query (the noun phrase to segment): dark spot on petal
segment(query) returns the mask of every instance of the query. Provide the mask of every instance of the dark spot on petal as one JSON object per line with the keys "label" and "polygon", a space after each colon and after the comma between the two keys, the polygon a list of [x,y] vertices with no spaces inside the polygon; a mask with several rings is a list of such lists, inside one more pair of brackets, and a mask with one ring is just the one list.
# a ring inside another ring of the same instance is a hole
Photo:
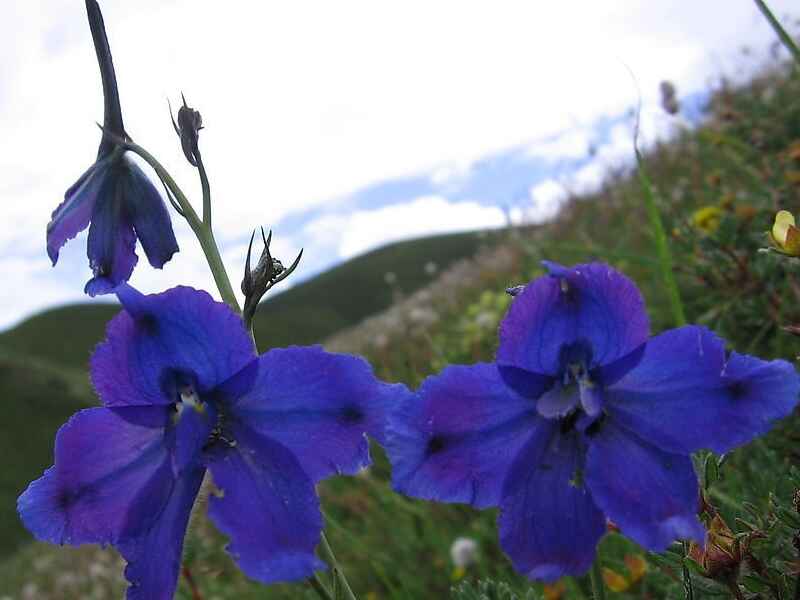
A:
{"label": "dark spot on petal", "polygon": [[568,414],[560,420],[560,432],[562,435],[571,432],[574,428],[578,419],[579,415],[579,411],[573,410]]}
{"label": "dark spot on petal", "polygon": [[135,318],[135,323],[138,330],[146,335],[154,335],[158,333],[159,325],[155,316],[149,313],[145,313]]}
{"label": "dark spot on petal", "polygon": [[749,386],[744,382],[740,381],[736,381],[728,384],[727,389],[733,400],[738,400],[747,396],[749,392]]}
{"label": "dark spot on petal", "polygon": [[60,510],[65,511],[69,510],[72,505],[76,502],[83,492],[80,488],[74,489],[65,488],[59,491],[56,500],[56,505]]}
{"label": "dark spot on petal", "polygon": [[438,453],[445,449],[446,443],[444,436],[440,435],[433,435],[430,439],[427,446],[426,453],[430,455]]}
{"label": "dark spot on petal", "polygon": [[363,412],[359,406],[353,405],[348,405],[342,410],[341,415],[342,420],[348,423],[353,424],[361,422],[363,420],[364,416]]}
{"label": "dark spot on petal", "polygon": [[585,432],[586,436],[591,437],[595,436],[601,430],[605,420],[605,414],[603,414],[598,418],[587,428]]}

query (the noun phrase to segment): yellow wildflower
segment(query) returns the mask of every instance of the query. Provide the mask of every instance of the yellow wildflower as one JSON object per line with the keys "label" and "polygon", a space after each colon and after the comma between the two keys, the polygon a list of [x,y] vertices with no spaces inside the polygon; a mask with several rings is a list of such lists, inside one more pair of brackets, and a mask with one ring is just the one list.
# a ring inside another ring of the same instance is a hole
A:
{"label": "yellow wildflower", "polygon": [[800,231],[796,226],[795,218],[789,211],[781,210],[776,214],[775,221],[769,236],[775,250],[783,254],[796,257],[800,255]]}
{"label": "yellow wildflower", "polygon": [[638,555],[625,555],[624,560],[628,573],[627,577],[609,568],[603,568],[602,575],[605,584],[611,591],[618,592],[624,592],[631,588],[643,578],[647,570],[647,564],[644,558]]}
{"label": "yellow wildflower", "polygon": [[701,230],[708,234],[713,233],[718,228],[723,212],[723,210],[717,206],[705,206],[694,212],[692,218],[692,223],[696,228]]}
{"label": "yellow wildflower", "polygon": [[602,575],[604,583],[611,591],[618,592],[622,592],[628,590],[630,586],[630,584],[624,576],[609,568],[605,567],[602,570]]}

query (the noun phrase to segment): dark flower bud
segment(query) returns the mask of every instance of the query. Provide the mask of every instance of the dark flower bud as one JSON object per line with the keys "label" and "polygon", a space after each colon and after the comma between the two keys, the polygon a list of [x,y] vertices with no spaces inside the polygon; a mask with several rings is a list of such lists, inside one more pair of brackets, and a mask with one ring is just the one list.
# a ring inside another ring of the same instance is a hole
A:
{"label": "dark flower bud", "polygon": [[677,90],[673,83],[669,81],[662,81],[659,86],[661,98],[661,105],[664,111],[671,115],[678,114],[680,107],[677,97]]}
{"label": "dark flower bud", "polygon": [[177,124],[171,114],[173,126],[180,139],[183,152],[189,163],[197,168],[200,155],[198,143],[199,139],[199,132],[203,127],[201,114],[196,110],[188,106],[182,93],[183,106],[179,107]]}
{"label": "dark flower bud", "polygon": [[259,302],[266,292],[272,287],[285,279],[296,269],[302,256],[302,249],[291,265],[286,269],[281,261],[271,255],[269,247],[271,242],[272,232],[266,237],[262,227],[261,231],[264,248],[255,269],[250,268],[252,245],[254,240],[255,230],[251,237],[246,260],[244,277],[241,284],[241,289],[245,297],[245,305],[243,311],[243,319],[247,327],[250,327]]}

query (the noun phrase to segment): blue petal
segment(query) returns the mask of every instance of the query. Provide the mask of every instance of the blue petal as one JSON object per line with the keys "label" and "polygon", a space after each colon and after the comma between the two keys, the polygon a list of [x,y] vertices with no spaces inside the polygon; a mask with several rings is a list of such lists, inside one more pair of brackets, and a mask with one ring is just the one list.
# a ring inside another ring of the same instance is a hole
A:
{"label": "blue petal", "polygon": [[97,347],[91,359],[91,377],[95,388],[106,406],[170,404],[178,400],[176,386],[182,383],[192,385],[201,396],[247,365],[255,356],[252,340],[238,316],[225,304],[215,301],[205,292],[186,287],[176,287],[160,294],[144,296],[128,285],[123,285],[116,292],[125,309],[109,322],[106,340]]}
{"label": "blue petal", "polygon": [[335,473],[353,474],[371,462],[366,432],[381,442],[384,438],[385,414],[392,405],[404,401],[411,393],[401,384],[390,385],[376,379],[369,364],[360,357],[325,352],[320,346],[272,349],[217,390],[239,420],[262,435],[280,443],[294,453],[305,471],[315,482]]}
{"label": "blue petal", "polygon": [[57,544],[114,543],[147,529],[166,501],[172,482],[171,464],[164,431],[169,419],[167,411],[160,407],[127,407],[120,409],[93,408],[78,412],[58,431],[55,443],[55,465],[46,471],[43,477],[33,482],[18,499],[18,510],[23,523],[37,539]]}
{"label": "blue petal", "polygon": [[141,169],[127,158],[122,158],[128,166],[125,202],[133,225],[147,257],[151,265],[156,268],[162,268],[179,249],[173,230],[169,214],[162,198],[158,191]]}
{"label": "blue petal", "polygon": [[252,578],[265,583],[300,580],[311,576],[315,570],[322,570],[326,566],[313,554],[320,537],[323,523],[313,482],[303,470],[294,455],[282,445],[258,435],[243,426],[234,427],[235,447],[218,448],[212,451],[209,464],[216,486],[222,490],[222,496],[210,497],[209,516],[219,529],[231,539],[227,549],[244,573]]}
{"label": "blue petal", "polygon": [[437,501],[469,503],[477,507],[495,506],[499,501],[505,476],[513,460],[528,440],[538,420],[534,402],[518,395],[504,384],[494,364],[481,363],[471,366],[448,366],[441,374],[425,379],[417,394],[391,414],[388,425],[388,440],[385,446],[392,464],[393,486],[398,491],[411,496]]}
{"label": "blue petal", "polygon": [[93,210],[87,243],[87,254],[94,277],[85,285],[85,292],[91,296],[110,293],[120,284],[128,280],[138,260],[135,252],[136,238],[132,225],[126,212],[124,197],[125,179],[120,173],[120,169],[125,170],[116,162],[107,169]]}
{"label": "blue petal", "polygon": [[146,532],[136,538],[127,540],[118,546],[120,552],[128,563],[124,575],[130,584],[127,593],[127,600],[172,600],[178,582],[184,537],[193,504],[203,479],[205,469],[200,466],[186,471],[171,487],[168,501],[157,515],[154,523]]}
{"label": "blue petal", "polygon": [[576,433],[560,434],[558,422],[541,419],[537,424],[535,432],[526,446],[518,455],[507,477],[500,506],[501,512],[498,520],[501,546],[511,559],[516,570],[530,578],[550,582],[567,575],[580,575],[589,569],[595,557],[596,546],[606,529],[604,516],[596,506],[580,475],[583,468],[584,449]]}
{"label": "blue petal", "polygon": [[496,359],[500,365],[515,367],[543,375],[557,376],[565,365],[563,352],[570,347],[580,348],[591,368],[609,364],[633,351],[647,340],[649,325],[642,298],[633,282],[608,266],[600,263],[585,264],[567,268],[547,263],[550,273],[531,282],[514,300],[500,327],[500,343]]}
{"label": "blue petal", "polygon": [[586,464],[586,483],[596,503],[624,534],[651,551],[660,552],[677,539],[693,539],[702,544],[705,531],[697,516],[699,505],[698,483],[690,457],[665,452],[607,421],[591,439]]}
{"label": "blue petal", "polygon": [[784,361],[766,361],[733,353],[726,362],[723,341],[703,327],[687,326],[655,336],[646,346],[645,353],[637,367],[606,391],[606,409],[615,422],[666,451],[687,454],[706,447],[720,454],[747,442],[769,430],[775,420],[789,415],[797,404],[800,380],[793,366]]}
{"label": "blue petal", "polygon": [[77,234],[88,226],[103,182],[108,160],[93,164],[66,192],[64,200],[53,213],[47,227],[47,252],[54,266],[57,262],[60,248],[70,239],[74,238]]}
{"label": "blue petal", "polygon": [[196,408],[191,406],[181,405],[174,417],[177,421],[175,428],[175,445],[173,455],[173,470],[176,477],[182,474],[184,470],[198,463],[200,458],[200,452],[207,442],[217,421],[217,412],[211,403],[205,403],[200,407]]}

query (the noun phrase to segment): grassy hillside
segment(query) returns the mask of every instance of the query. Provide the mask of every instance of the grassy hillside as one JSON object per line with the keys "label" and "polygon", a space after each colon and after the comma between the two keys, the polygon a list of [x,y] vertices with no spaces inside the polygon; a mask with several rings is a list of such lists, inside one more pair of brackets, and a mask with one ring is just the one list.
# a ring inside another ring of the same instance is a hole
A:
{"label": "grassy hillside", "polygon": [[16,499],[30,481],[40,476],[52,463],[53,442],[56,431],[74,412],[90,404],[92,399],[87,378],[84,372],[48,364],[44,361],[26,358],[22,359],[0,354],[0,396],[3,402],[2,433],[0,437],[0,456],[4,457],[3,467],[0,471],[0,556],[4,556],[30,537],[19,521],[15,511]]}
{"label": "grassy hillside", "polygon": [[[256,334],[262,349],[293,344],[308,344],[318,342],[342,328],[354,325],[367,316],[387,308],[394,300],[397,293],[409,294],[431,281],[436,274],[426,270],[426,265],[433,264],[437,272],[460,259],[472,256],[482,244],[494,244],[503,234],[499,232],[486,233],[464,233],[435,236],[391,244],[352,259],[288,290],[269,297],[262,303],[256,322]],[[92,349],[103,338],[106,322],[118,312],[117,304],[76,304],[45,311],[0,334],[0,349],[21,356],[32,356],[66,366],[86,368]],[[392,285],[386,284],[385,275],[393,272],[397,282]]]}

